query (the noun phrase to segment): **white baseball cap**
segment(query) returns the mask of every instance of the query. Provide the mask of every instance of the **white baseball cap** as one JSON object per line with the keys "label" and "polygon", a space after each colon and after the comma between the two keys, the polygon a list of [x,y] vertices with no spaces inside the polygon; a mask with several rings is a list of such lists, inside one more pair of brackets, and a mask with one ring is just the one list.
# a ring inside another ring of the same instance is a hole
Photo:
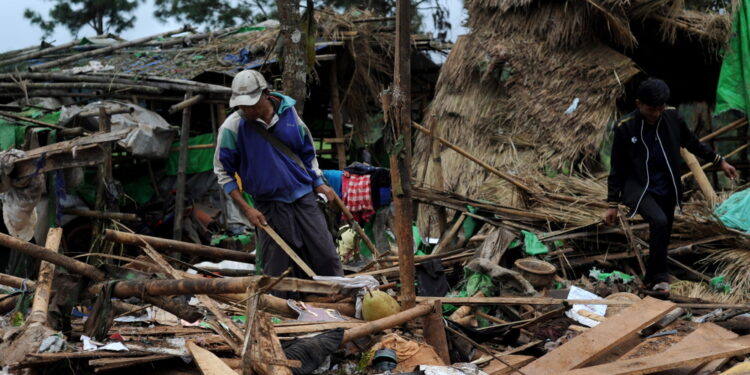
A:
{"label": "white baseball cap", "polygon": [[256,104],[260,98],[262,93],[268,86],[266,81],[262,74],[254,70],[244,70],[236,75],[232,82],[232,95],[229,103],[230,107],[235,107],[241,105],[251,106]]}

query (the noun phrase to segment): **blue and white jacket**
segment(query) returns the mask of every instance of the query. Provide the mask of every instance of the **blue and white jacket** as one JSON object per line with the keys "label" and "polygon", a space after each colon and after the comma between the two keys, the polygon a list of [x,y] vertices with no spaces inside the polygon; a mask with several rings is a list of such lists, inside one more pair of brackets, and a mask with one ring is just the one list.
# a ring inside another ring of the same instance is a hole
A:
{"label": "blue and white jacket", "polygon": [[220,127],[214,159],[214,171],[218,178],[219,183],[227,193],[239,188],[235,175],[240,177],[243,190],[251,195],[255,201],[278,201],[290,203],[312,192],[314,188],[323,183],[317,161],[311,133],[297,113],[294,107],[295,99],[277,93],[271,93],[276,111],[270,124],[257,120],[262,125],[272,134],[299,156],[307,170],[299,167],[293,160],[277,149],[249,126],[244,121],[237,112],[232,113]]}

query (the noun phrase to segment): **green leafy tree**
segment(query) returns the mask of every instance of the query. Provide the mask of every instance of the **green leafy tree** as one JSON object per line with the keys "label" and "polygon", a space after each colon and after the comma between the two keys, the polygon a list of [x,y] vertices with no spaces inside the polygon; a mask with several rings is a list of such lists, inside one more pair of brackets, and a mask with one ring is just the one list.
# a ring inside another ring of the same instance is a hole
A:
{"label": "green leafy tree", "polygon": [[136,17],[132,14],[142,0],[47,0],[55,2],[46,19],[38,12],[27,8],[24,13],[24,18],[28,19],[32,24],[37,25],[44,31],[45,38],[52,34],[56,26],[61,25],[68,29],[73,35],[77,35],[81,28],[89,25],[99,35],[109,32],[119,33],[133,27]]}
{"label": "green leafy tree", "polygon": [[197,26],[205,26],[209,28],[223,28],[248,23],[259,22],[266,19],[275,17],[276,13],[275,1],[267,0],[155,0],[156,9],[154,13],[155,17],[163,21],[171,19]]}

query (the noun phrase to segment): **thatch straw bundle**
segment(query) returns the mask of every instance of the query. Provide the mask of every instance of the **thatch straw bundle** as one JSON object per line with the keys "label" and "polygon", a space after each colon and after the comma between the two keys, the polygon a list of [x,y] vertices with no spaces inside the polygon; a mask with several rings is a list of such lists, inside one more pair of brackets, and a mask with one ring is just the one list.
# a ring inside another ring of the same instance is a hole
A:
{"label": "thatch straw bundle", "polygon": [[[631,29],[632,22],[651,20],[671,25],[664,26],[662,39],[672,42],[675,28],[710,42],[723,43],[727,35],[728,16],[686,11],[682,0],[595,0],[573,1],[517,0],[467,0],[471,33],[459,38],[442,69],[433,102],[423,124],[440,136],[500,170],[528,181],[540,182],[543,169],[581,170],[596,160],[607,123],[619,117],[615,103],[623,93],[624,84],[640,72],[632,61],[606,44],[612,43],[619,48],[634,47],[637,43]],[[440,150],[443,182],[435,181],[432,141],[422,136],[417,139],[414,155],[414,167],[422,185],[430,187],[443,186],[449,191],[514,207],[522,207],[560,216],[560,222],[590,223],[599,219],[601,209],[566,204],[539,197],[531,200],[517,192],[512,185],[489,173],[451,150]],[[598,186],[585,196],[598,200],[604,199],[604,186],[597,182]],[[578,107],[571,112],[565,113],[577,97]],[[424,217],[420,217],[420,224],[428,223]]]}

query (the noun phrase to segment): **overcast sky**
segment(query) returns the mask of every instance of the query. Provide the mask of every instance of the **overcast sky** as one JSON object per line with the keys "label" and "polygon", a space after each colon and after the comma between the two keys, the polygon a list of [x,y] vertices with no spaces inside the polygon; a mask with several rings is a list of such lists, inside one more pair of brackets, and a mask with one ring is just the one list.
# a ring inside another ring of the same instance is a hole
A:
{"label": "overcast sky", "polygon": [[[39,43],[43,34],[39,27],[31,24],[23,17],[23,13],[26,8],[31,8],[41,13],[46,17],[54,2],[49,0],[0,0],[2,4],[2,14],[0,18],[0,32],[2,36],[0,44],[0,51],[5,51],[33,46]],[[135,27],[120,34],[124,39],[132,39],[155,34],[173,29],[179,28],[181,25],[175,22],[162,23],[153,16],[154,5],[152,0],[147,0],[136,9],[136,22]],[[462,5],[464,0],[438,0],[449,9],[450,23],[454,26],[447,39],[454,41],[456,36],[466,32],[461,26],[466,16]],[[48,40],[54,44],[66,43],[74,37],[64,27],[58,27]],[[429,31],[433,29],[432,20],[429,14],[425,14],[424,21],[424,28]],[[90,36],[94,34],[93,30],[89,27],[85,27],[80,32],[80,36]]]}

